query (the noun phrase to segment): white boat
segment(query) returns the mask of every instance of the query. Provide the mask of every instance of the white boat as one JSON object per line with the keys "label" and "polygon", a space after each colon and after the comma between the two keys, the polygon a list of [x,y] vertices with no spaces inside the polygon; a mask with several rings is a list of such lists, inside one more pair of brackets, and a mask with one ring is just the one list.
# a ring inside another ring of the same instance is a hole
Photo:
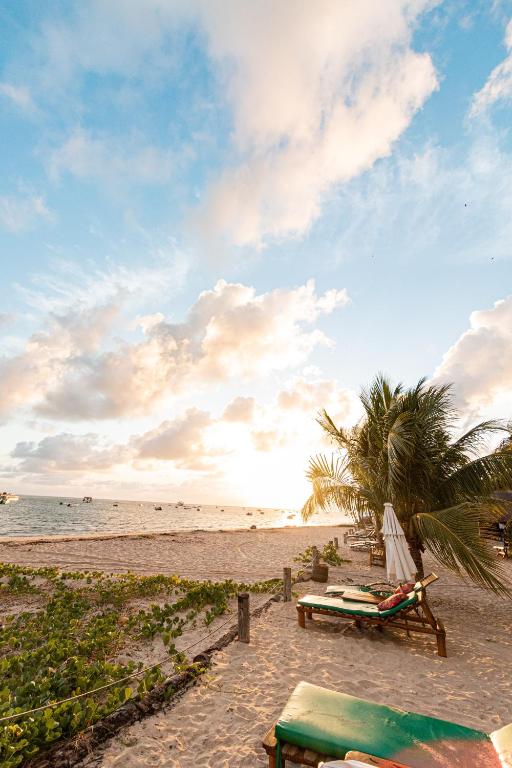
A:
{"label": "white boat", "polygon": [[20,498],[16,495],[5,491],[1,493],[0,494],[0,504],[7,504],[14,501],[16,501]]}
{"label": "white boat", "polygon": [[176,506],[179,507],[184,507],[184,502],[182,501],[177,501]]}

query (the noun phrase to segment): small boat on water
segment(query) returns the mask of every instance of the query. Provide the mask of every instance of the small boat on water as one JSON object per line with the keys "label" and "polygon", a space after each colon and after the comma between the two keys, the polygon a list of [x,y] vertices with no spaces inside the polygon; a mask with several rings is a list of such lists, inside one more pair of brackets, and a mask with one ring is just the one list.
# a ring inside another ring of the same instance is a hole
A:
{"label": "small boat on water", "polygon": [[82,501],[84,502],[82,503],[92,503],[93,500],[91,496],[84,496]]}
{"label": "small boat on water", "polygon": [[7,504],[11,502],[19,500],[19,497],[15,494],[9,493],[5,491],[1,493],[0,494],[0,504]]}
{"label": "small boat on water", "polygon": [[160,506],[155,506],[154,509],[156,511],[162,511],[162,507]]}
{"label": "small boat on water", "polygon": [[179,507],[183,507],[185,506],[183,501],[177,501],[176,506]]}

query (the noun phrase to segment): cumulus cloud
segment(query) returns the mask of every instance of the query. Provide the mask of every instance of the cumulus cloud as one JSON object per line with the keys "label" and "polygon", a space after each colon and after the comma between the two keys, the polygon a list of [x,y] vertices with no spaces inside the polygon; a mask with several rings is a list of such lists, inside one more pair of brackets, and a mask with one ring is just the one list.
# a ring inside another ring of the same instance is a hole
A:
{"label": "cumulus cloud", "polygon": [[451,382],[455,385],[454,390],[458,403],[468,420],[490,416],[507,419],[512,418],[512,295],[496,302],[492,308],[473,312],[470,317],[469,327],[446,353],[434,376],[434,380]]}
{"label": "cumulus cloud", "polygon": [[60,434],[46,437],[38,442],[28,441],[18,442],[11,453],[11,457],[17,461],[16,468],[18,472],[39,474],[44,473],[107,471],[117,464],[121,464],[129,460],[130,452],[126,447],[108,444],[97,435],[90,433],[82,435],[76,435],[68,433]]}
{"label": "cumulus cloud", "polygon": [[114,304],[86,311],[71,311],[62,316],[54,315],[49,318],[47,328],[32,335],[23,351],[11,357],[0,357],[0,416],[7,417],[13,408],[35,401],[57,380],[70,361],[76,361],[94,352],[98,347],[105,334],[111,326],[119,310]]}
{"label": "cumulus cloud", "polygon": [[432,3],[403,1],[376,3],[370,0],[345,3],[329,0],[313,4],[287,0],[276,5],[269,0],[258,3],[227,2],[220,14],[218,7],[209,3],[202,5],[202,18],[208,34],[211,56],[224,65],[227,93],[233,107],[238,162],[224,172],[208,193],[203,224],[207,232],[222,233],[238,245],[260,245],[269,237],[303,234],[320,213],[323,198],[334,185],[343,183],[371,167],[376,160],[389,154],[393,145],[438,84],[430,55],[413,51],[410,40],[418,15]]}
{"label": "cumulus cloud", "polygon": [[182,394],[189,386],[206,387],[216,382],[231,380],[249,380],[267,375],[271,372],[292,368],[307,359],[318,345],[331,345],[330,341],[320,329],[307,330],[320,316],[348,303],[346,291],[329,290],[323,295],[316,294],[314,281],[290,290],[279,289],[258,295],[252,287],[220,280],[212,290],[202,292],[189,311],[184,323],[170,323],[156,316],[145,328],[144,340],[131,344],[123,343],[113,350],[94,355],[67,356],[56,378],[43,389],[35,411],[41,415],[57,419],[109,418],[147,413],[161,399]]}
{"label": "cumulus cloud", "polygon": [[493,69],[482,89],[474,95],[470,112],[470,116],[474,117],[482,113],[495,103],[502,100],[510,100],[512,97],[512,20],[510,20],[507,26],[505,34],[504,42],[508,53],[504,60]]}
{"label": "cumulus cloud", "polygon": [[47,206],[43,197],[38,195],[31,196],[11,195],[0,196],[0,226],[9,232],[15,234],[29,230],[35,227],[38,222],[42,220],[51,221],[53,217],[51,212]]}
{"label": "cumulus cloud", "polygon": [[[326,409],[336,424],[345,425],[353,422],[360,416],[360,405],[355,392],[341,385],[336,380],[323,378],[315,371],[312,375],[303,375],[294,377],[277,394],[274,401],[266,407],[260,407],[253,421],[260,426],[254,428],[251,433],[253,445],[258,451],[271,452],[280,447],[293,445],[297,442],[303,445],[310,443],[320,445],[324,437],[315,421],[321,409]],[[261,425],[267,426],[262,430]]]}
{"label": "cumulus cloud", "polygon": [[59,146],[50,152],[47,163],[50,175],[57,180],[66,172],[82,180],[103,180],[115,186],[123,183],[162,184],[168,182],[172,174],[173,160],[171,152],[149,145],[140,145],[138,141],[127,142],[114,138],[96,136],[82,128],[78,128]]}
{"label": "cumulus cloud", "polygon": [[228,404],[225,409],[222,417],[224,421],[231,422],[236,422],[247,423],[251,422],[255,413],[256,400],[252,397],[246,397],[238,396]]}
{"label": "cumulus cloud", "polygon": [[28,87],[21,85],[15,85],[11,83],[4,82],[0,82],[0,97],[6,98],[18,108],[27,113],[34,113],[36,109],[31,93]]}
{"label": "cumulus cloud", "polygon": [[210,413],[196,408],[189,408],[182,417],[174,421],[166,421],[156,428],[135,439],[134,444],[137,450],[137,456],[141,459],[153,459],[173,461],[177,468],[198,471],[208,470],[212,468],[213,464],[212,460],[224,455],[227,451],[222,448],[212,448],[207,443],[208,430],[214,425]]}
{"label": "cumulus cloud", "polygon": [[311,416],[325,408],[336,423],[345,423],[354,413],[358,406],[358,401],[353,391],[340,386],[338,382],[332,379],[324,379],[316,376],[312,379],[302,376],[293,379],[286,388],[278,392],[277,403],[280,408],[290,411],[300,411]]}

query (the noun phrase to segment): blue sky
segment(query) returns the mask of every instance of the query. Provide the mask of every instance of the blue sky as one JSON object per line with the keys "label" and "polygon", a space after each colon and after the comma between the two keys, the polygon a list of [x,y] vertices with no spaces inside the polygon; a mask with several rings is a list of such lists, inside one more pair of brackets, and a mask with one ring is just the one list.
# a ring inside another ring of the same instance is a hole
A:
{"label": "blue sky", "polygon": [[512,3],[409,0],[334,2],[169,2],[162,0],[91,0],[87,2],[0,2],[0,261],[4,296],[0,313],[0,469],[6,485],[22,492],[160,498],[294,506],[307,491],[303,475],[308,456],[323,446],[313,416],[324,404],[347,425],[358,418],[357,393],[378,370],[410,383],[422,376],[452,381],[463,420],[512,416],[511,179]]}

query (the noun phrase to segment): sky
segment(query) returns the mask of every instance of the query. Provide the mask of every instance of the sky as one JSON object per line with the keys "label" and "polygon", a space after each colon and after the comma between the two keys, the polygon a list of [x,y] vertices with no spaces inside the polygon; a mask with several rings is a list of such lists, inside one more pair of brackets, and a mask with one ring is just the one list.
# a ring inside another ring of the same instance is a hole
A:
{"label": "sky", "polygon": [[512,417],[512,1],[470,0],[250,0],[0,0],[0,444],[0,484],[19,493],[297,507],[309,495],[305,474],[310,455],[330,450],[314,418],[325,407],[337,423],[348,426],[360,419],[358,393],[380,371],[396,382],[451,382],[463,426],[487,417]]}

